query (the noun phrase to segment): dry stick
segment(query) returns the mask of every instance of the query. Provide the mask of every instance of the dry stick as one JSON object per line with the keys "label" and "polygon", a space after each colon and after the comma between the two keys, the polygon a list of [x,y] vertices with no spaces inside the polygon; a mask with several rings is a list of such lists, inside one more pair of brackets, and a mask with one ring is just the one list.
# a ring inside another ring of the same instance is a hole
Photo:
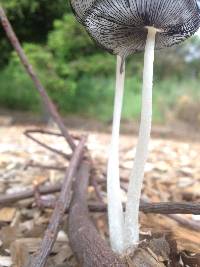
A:
{"label": "dry stick", "polygon": [[57,201],[56,202],[55,206],[48,228],[45,233],[45,235],[42,241],[41,247],[38,251],[36,256],[32,261],[30,266],[28,267],[44,267],[47,261],[49,255],[55,242],[63,216],[70,203],[72,194],[72,186],[73,178],[75,177],[77,169],[81,161],[83,156],[84,148],[86,141],[86,137],[83,137],[82,139],[76,148],[74,152],[68,168],[65,176],[60,195]]}
{"label": "dry stick", "polygon": [[13,29],[1,5],[0,6],[0,20],[4,30],[6,32],[7,36],[18,55],[27,72],[33,81],[38,91],[41,96],[44,103],[46,107],[53,119],[55,121],[62,133],[72,150],[74,150],[76,146],[73,140],[73,139],[68,132],[55,106],[47,94],[45,89],[34,71],[32,66],[29,62],[27,58]]}
{"label": "dry stick", "polygon": [[[194,231],[199,231],[200,229],[200,223],[196,222],[192,220],[189,220],[180,216],[181,215],[173,214],[167,214],[164,216],[166,216],[171,219],[174,220],[180,224],[184,227],[188,228]],[[49,208],[54,208],[55,206],[55,199],[45,199],[41,198],[41,195],[38,189],[38,187],[36,187],[35,194],[35,200],[36,204],[40,209]],[[88,206],[89,211],[96,212],[100,212],[105,209],[105,213],[107,211],[107,207],[103,204],[101,199],[100,198],[100,203],[89,203]],[[65,211],[68,212],[68,210]]]}
{"label": "dry stick", "polygon": [[[171,219],[174,220],[178,223],[184,227],[188,228],[194,231],[200,231],[200,223],[195,221],[184,218],[182,216],[175,214],[168,214],[164,215]],[[40,209],[49,208],[54,208],[55,206],[55,199],[43,199],[38,189],[38,187],[36,187],[35,190],[35,200],[36,204]],[[89,211],[95,212],[99,212],[103,209],[101,208],[106,208],[107,210],[107,207],[102,206],[102,202],[98,203],[95,204],[93,203],[90,204],[89,202],[88,207]],[[68,210],[65,211],[68,212]]]}
{"label": "dry stick", "polygon": [[[184,218],[176,214],[192,214],[199,215],[200,213],[200,204],[188,203],[140,203],[140,211],[142,211],[145,213],[149,213],[162,214],[171,219],[175,221],[184,227],[190,229],[194,231],[200,231],[200,223],[195,221]],[[107,212],[107,207],[105,204],[99,203],[93,204],[95,203],[89,203],[88,207],[91,213],[92,212]],[[50,207],[47,204],[47,208]]]}
{"label": "dry stick", "polygon": [[52,152],[62,156],[64,159],[68,159],[68,161],[71,157],[71,155],[68,155],[61,151],[51,147],[40,141],[34,137],[29,133],[32,131],[28,130],[24,132],[24,135],[39,145]]}
{"label": "dry stick", "polygon": [[33,130],[28,130],[25,132],[30,133],[34,133],[39,134],[37,133],[45,135],[50,135],[59,137],[63,137],[63,135],[61,133],[55,132],[50,131],[42,129],[31,129]]}
{"label": "dry stick", "polygon": [[184,218],[182,216],[175,214],[168,214],[167,217],[175,221],[185,227],[195,231],[200,231],[200,222],[199,222],[192,220]]}
{"label": "dry stick", "polygon": [[[160,203],[140,203],[140,211],[144,212],[145,213],[166,214],[190,214],[199,215],[200,213],[200,203],[184,203],[166,202],[162,202]],[[107,207],[106,204],[96,203],[98,204],[90,203],[89,206],[90,211],[95,212],[105,212],[107,211]]]}
{"label": "dry stick", "polygon": [[[38,208],[39,207],[41,210],[43,208],[43,204],[39,190],[39,186],[37,183],[34,187],[34,196],[35,202]],[[56,203],[56,199],[54,199],[54,205]]]}
{"label": "dry stick", "polygon": [[[144,212],[145,213],[166,214],[189,214],[200,215],[200,203],[193,203],[187,202],[189,203],[167,202],[162,202],[160,203],[140,203],[140,211]],[[23,191],[19,193],[16,193],[4,195],[0,195],[0,205],[6,205],[14,203],[23,200],[34,197],[34,190],[32,189],[28,189],[30,190]],[[60,184],[55,184],[57,185],[44,186],[40,186],[39,189],[40,194],[43,195],[51,194],[53,193],[60,192],[62,185]],[[107,206],[106,204],[98,203],[89,203],[89,210],[92,212],[98,212],[102,213],[107,212]]]}
{"label": "dry stick", "polygon": [[101,191],[99,187],[99,185],[95,177],[92,177],[91,180],[91,184],[93,187],[95,191],[97,199],[102,203],[104,202],[103,199],[103,195],[102,197]]}
{"label": "dry stick", "polygon": [[[181,225],[182,226],[190,229],[195,231],[199,231],[200,229],[200,223],[190,220],[187,219],[182,217],[179,215],[176,214],[189,214],[191,213],[181,213],[175,212],[177,213],[171,213],[165,214],[165,217],[167,217],[175,221]],[[151,203],[145,199],[146,200],[141,199],[142,202],[146,204]],[[200,203],[195,203],[195,205],[199,205],[200,208]],[[193,209],[195,208],[190,207]],[[180,203],[183,204],[185,203]],[[187,211],[189,212],[189,210]]]}
{"label": "dry stick", "polygon": [[[15,203],[18,201],[24,200],[27,199],[34,197],[34,190],[32,189],[28,189],[30,190],[27,190],[17,193],[10,194],[0,195],[0,205],[6,205],[10,204]],[[59,192],[60,192],[61,188],[62,188],[61,184],[57,184],[53,185],[45,186],[40,186],[39,189],[40,194],[45,195],[54,193]]]}
{"label": "dry stick", "polygon": [[[181,223],[181,219],[178,221],[178,217],[177,219],[175,218],[176,214],[188,214],[199,215],[200,213],[200,206],[199,204],[187,203],[188,204],[182,203],[168,203],[164,202],[166,203],[140,203],[140,211],[147,213],[161,214],[165,215]],[[107,206],[105,203],[97,202],[89,202],[88,204],[88,208],[90,212],[101,213],[107,212]],[[43,202],[43,207],[46,208],[53,208],[55,207],[55,203],[53,203],[52,200],[50,205],[48,200],[44,199]],[[196,227],[200,227],[200,223],[195,223]],[[123,209],[125,210],[125,205],[123,205]],[[186,220],[188,221],[188,222],[188,226],[190,221]],[[185,221],[184,225],[187,225]],[[68,210],[65,211],[68,212]]]}
{"label": "dry stick", "polygon": [[[41,129],[31,129],[33,130],[28,130],[29,133],[38,133],[46,135],[50,135],[60,137],[64,137],[62,133],[52,131]],[[74,133],[72,133],[71,136],[76,140],[80,141],[81,137],[81,136]]]}
{"label": "dry stick", "polygon": [[107,243],[101,238],[93,224],[90,219],[87,207],[87,190],[90,172],[90,165],[86,162],[82,162],[81,166],[78,171],[74,185],[74,191],[72,203],[71,202],[69,213],[69,228],[68,230],[70,243],[72,248],[76,255],[82,267],[88,267],[117,266],[120,267],[128,265],[123,264],[121,260],[115,255],[109,247]]}
{"label": "dry stick", "polygon": [[51,198],[47,198],[47,199],[42,198],[39,190],[39,185],[36,183],[34,186],[34,199],[37,207],[38,207],[42,210],[46,208],[50,208],[51,209],[52,207],[55,208],[55,204],[57,199],[56,196],[53,195]]}
{"label": "dry stick", "polygon": [[[53,130],[53,132],[48,130],[40,129],[31,129],[33,130],[29,130],[29,132],[34,133],[38,133],[48,135],[56,136],[60,137],[64,137],[62,133],[54,132]],[[81,136],[74,133],[71,134],[71,135],[74,139],[79,141],[81,140]]]}
{"label": "dry stick", "polygon": [[49,165],[43,165],[38,163],[34,163],[32,160],[26,164],[24,168],[24,170],[27,170],[29,168],[37,168],[42,169],[53,170],[62,171],[60,172],[66,171],[66,168],[68,167],[61,167]]}
{"label": "dry stick", "polygon": [[158,262],[157,258],[152,257],[152,253],[149,253],[146,249],[140,248],[135,251],[134,255],[126,255],[124,258],[123,255],[118,255],[113,252],[104,239],[101,238],[94,225],[89,218],[89,214],[87,206],[87,190],[90,171],[90,165],[83,161],[79,169],[74,186],[74,190],[73,199],[71,203],[68,217],[69,219],[68,227],[69,239],[71,246],[79,261],[81,267],[115,267],[126,267],[130,266],[141,267],[164,267],[164,264]]}

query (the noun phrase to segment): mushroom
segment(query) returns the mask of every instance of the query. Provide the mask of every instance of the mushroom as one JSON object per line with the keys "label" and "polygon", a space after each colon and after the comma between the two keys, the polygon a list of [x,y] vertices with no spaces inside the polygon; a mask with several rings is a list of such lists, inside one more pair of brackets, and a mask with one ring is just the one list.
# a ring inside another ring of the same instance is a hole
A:
{"label": "mushroom", "polygon": [[[121,253],[131,247],[135,246],[139,241],[139,228],[138,224],[139,204],[144,174],[144,168],[148,154],[148,145],[150,137],[152,114],[152,97],[153,75],[154,50],[172,46],[181,42],[196,32],[200,25],[200,18],[199,11],[196,0],[89,0],[71,0],[71,5],[77,18],[84,26],[90,35],[101,47],[110,52],[117,55],[117,67],[116,90],[114,109],[112,137],[108,163],[107,180],[108,202],[108,214],[111,245],[114,251]],[[120,193],[119,164],[119,154],[118,156],[120,122],[123,94],[125,69],[124,68],[124,63],[127,56],[144,50],[144,58],[143,82],[142,93],[142,104],[141,121],[138,141],[133,169],[131,173],[129,185],[125,216],[123,213]]]}

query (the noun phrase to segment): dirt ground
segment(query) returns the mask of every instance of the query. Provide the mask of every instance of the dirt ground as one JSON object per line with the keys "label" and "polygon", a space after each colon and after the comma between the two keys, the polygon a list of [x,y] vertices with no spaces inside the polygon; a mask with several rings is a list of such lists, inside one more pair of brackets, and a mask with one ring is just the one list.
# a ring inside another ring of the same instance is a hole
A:
{"label": "dirt ground", "polygon": [[[144,186],[142,193],[142,198],[152,202],[165,201],[187,201],[200,202],[200,143],[196,137],[192,138],[190,132],[188,140],[186,131],[182,136],[177,133],[170,135],[170,130],[166,128],[155,127],[153,137],[150,144],[149,160],[146,165]],[[21,125],[17,124],[6,116],[1,116],[0,134],[0,194],[10,194],[33,188],[34,182],[47,185],[63,180],[64,172],[52,169],[44,168],[44,166],[59,167],[66,167],[68,162],[62,157],[40,146],[23,135],[24,130],[40,128],[56,131],[53,125],[46,126],[30,124]],[[52,211],[48,209],[41,210],[35,204],[33,198],[0,207],[0,266],[22,266],[27,260],[30,254],[36,251],[40,243]],[[200,216],[189,215],[165,216],[140,213],[141,233],[172,233],[173,238],[177,241],[179,251],[185,251],[185,253],[200,253]],[[91,122],[77,119],[76,122],[70,122],[71,132],[77,135],[88,133],[88,141],[87,145],[94,160],[96,168],[96,174],[98,178],[104,180],[105,178],[108,147],[110,138],[110,125],[90,124]],[[122,192],[124,201],[126,201],[127,182],[133,162],[137,137],[125,130],[120,139],[120,173],[122,180]],[[67,219],[65,218],[63,227],[60,232],[47,266],[60,266],[67,262],[71,266],[77,266],[66,235]],[[71,153],[63,138],[36,134],[35,137],[54,148],[67,153]],[[102,236],[108,237],[106,214],[92,214],[94,220]],[[106,203],[106,183],[100,183],[99,190],[103,199]],[[96,199],[94,189],[91,185],[88,190],[89,199]],[[36,167],[28,167],[29,162],[36,165],[44,165]],[[45,198],[53,198],[52,194]]]}

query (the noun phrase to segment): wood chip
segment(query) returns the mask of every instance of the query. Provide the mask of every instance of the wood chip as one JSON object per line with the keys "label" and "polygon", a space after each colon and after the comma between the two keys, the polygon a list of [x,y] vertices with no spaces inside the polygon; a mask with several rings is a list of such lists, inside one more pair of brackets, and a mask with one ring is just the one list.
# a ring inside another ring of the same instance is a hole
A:
{"label": "wood chip", "polygon": [[0,210],[0,221],[3,222],[11,222],[13,219],[16,213],[16,209],[14,208],[6,207],[1,209]]}
{"label": "wood chip", "polygon": [[12,263],[11,257],[1,256],[0,257],[0,266],[9,267],[13,264]]}

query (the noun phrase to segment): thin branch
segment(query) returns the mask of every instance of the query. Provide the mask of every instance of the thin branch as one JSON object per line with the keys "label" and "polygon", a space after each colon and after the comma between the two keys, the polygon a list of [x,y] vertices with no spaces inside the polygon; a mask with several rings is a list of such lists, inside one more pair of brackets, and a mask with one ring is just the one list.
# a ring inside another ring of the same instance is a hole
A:
{"label": "thin branch", "polygon": [[45,198],[42,196],[41,195],[39,190],[39,186],[36,185],[34,189],[34,199],[36,204],[38,208],[42,209],[42,210],[46,208],[50,209],[54,209],[55,207],[56,200],[56,196],[52,196],[51,198]]}
{"label": "thin branch", "polygon": [[[41,197],[41,195],[39,190],[39,186],[40,185],[36,184],[34,186],[34,196],[35,202],[38,208],[39,207],[41,209],[43,209],[44,208],[43,201]],[[54,206],[55,208],[56,199],[54,199]],[[47,205],[47,204],[45,201],[45,205]]]}
{"label": "thin branch", "polygon": [[[163,202],[159,203],[141,203],[140,206],[140,211],[141,211],[145,213],[166,214],[189,214],[200,215],[200,203],[192,203],[188,202],[186,203],[166,202]],[[34,190],[32,189],[28,189],[30,190],[23,191],[19,193],[16,193],[4,195],[0,195],[0,205],[6,205],[30,198],[34,197]],[[46,195],[58,192],[60,192],[61,188],[62,188],[61,184],[57,184],[55,185],[47,186],[43,186],[39,187],[39,191],[41,195]],[[103,203],[89,203],[89,210],[92,212],[102,213],[107,212],[107,205]]]}
{"label": "thin branch", "polygon": [[69,212],[68,221],[68,225],[69,240],[72,248],[79,262],[81,267],[115,267],[113,266],[124,267],[132,266],[139,267],[163,267],[164,263],[158,262],[157,258],[152,257],[152,253],[148,252],[146,249],[141,246],[132,253],[128,255],[123,255],[115,254],[108,245],[106,241],[102,239],[90,218],[87,206],[87,190],[90,171],[90,165],[86,162],[82,162],[81,166],[78,171],[74,185],[74,190],[73,199],[71,203]]}
{"label": "thin branch", "polygon": [[[32,189],[28,189],[30,190],[25,190],[18,193],[9,194],[1,195],[0,196],[0,205],[7,205],[18,202],[19,201],[31,198],[35,197],[34,196],[34,190]],[[58,184],[46,186],[40,186],[39,188],[40,194],[45,195],[51,194],[53,193],[60,192],[61,188],[62,187],[60,183]]]}
{"label": "thin branch", "polygon": [[87,207],[87,191],[88,183],[90,172],[90,166],[87,162],[83,162],[78,172],[74,185],[74,190],[73,199],[71,204],[69,213],[68,230],[69,238],[71,246],[77,257],[79,261],[81,266],[86,267],[100,267],[102,266],[109,267],[113,266],[124,267],[128,265],[123,264],[122,260],[111,250],[105,240],[102,239],[98,233],[94,225],[91,221],[89,217],[89,213]]}
{"label": "thin branch", "polygon": [[30,266],[33,267],[44,267],[54,244],[61,224],[62,219],[66,209],[68,208],[71,200],[72,192],[72,182],[75,175],[76,175],[77,169],[81,161],[83,156],[84,148],[86,141],[86,137],[83,137],[82,139],[76,148],[74,152],[65,176],[63,184],[60,195],[57,201],[56,202],[55,206],[48,228],[45,233],[45,235],[42,241],[41,247],[38,251],[36,256],[33,259]]}
{"label": "thin branch", "polygon": [[[184,203],[166,202],[162,202],[160,203],[140,203],[140,211],[144,212],[145,213],[166,214],[190,214],[199,215],[200,213],[200,203]],[[91,203],[90,202],[89,207],[90,211],[95,212],[107,212],[107,208],[106,204],[96,203],[97,204]]]}
{"label": "thin branch", "polygon": [[96,195],[96,196],[101,203],[103,203],[104,202],[103,197],[100,190],[99,185],[94,175],[91,179],[91,184],[93,187],[95,191]]}
{"label": "thin branch", "polygon": [[158,203],[142,203],[140,206],[140,210],[144,212],[145,213],[150,213],[169,214],[192,214],[199,215],[200,213],[200,203],[185,203],[179,202],[181,203],[171,202],[162,202]]}
{"label": "thin branch", "polygon": [[66,171],[66,167],[61,167],[50,165],[43,165],[38,163],[34,163],[32,160],[26,164],[24,168],[24,170],[27,170],[29,168],[38,168],[43,169],[52,170],[63,171],[61,172]]}
{"label": "thin branch", "polygon": [[34,132],[30,130],[28,130],[24,132],[24,135],[39,145],[43,147],[48,150],[61,156],[65,159],[68,159],[68,161],[71,157],[71,155],[67,155],[67,154],[61,151],[51,147],[40,141],[36,138],[31,135],[30,133]]}
{"label": "thin branch", "polygon": [[29,133],[34,133],[39,134],[37,133],[45,135],[50,135],[59,137],[63,137],[63,134],[56,132],[54,132],[42,129],[34,129],[30,130],[25,131]]}
{"label": "thin branch", "polygon": [[0,20],[4,30],[7,35],[7,36],[18,55],[27,72],[33,81],[46,107],[53,119],[55,121],[62,133],[72,150],[74,150],[76,146],[73,139],[68,132],[57,110],[55,106],[49,97],[46,91],[41,82],[34,71],[32,66],[29,62],[16,35],[1,5],[0,6]]}
{"label": "thin branch", "polygon": [[[200,204],[186,203],[175,203],[171,202],[173,203],[140,203],[140,211],[147,213],[162,214],[180,222],[181,220],[176,219],[175,214],[188,214],[199,215],[200,213]],[[99,202],[91,202],[91,200],[88,204],[88,208],[90,212],[101,213],[107,212],[107,206],[105,203]],[[43,203],[42,207],[45,208],[54,208],[55,206],[55,202],[51,201],[51,203],[49,203],[49,201],[44,200]],[[200,226],[197,222],[196,226],[199,228]],[[123,205],[123,209],[125,212],[125,205]],[[185,222],[186,225],[188,223],[186,222]],[[65,211],[68,212],[68,210]]]}
{"label": "thin branch", "polygon": [[[40,129],[33,129],[28,131],[31,133],[38,133],[42,134],[55,136],[60,137],[64,137],[62,133],[57,132],[48,130]],[[72,138],[78,141],[82,140],[81,139],[81,136],[77,134],[73,133],[70,134]]]}
{"label": "thin branch", "polygon": [[194,221],[190,219],[183,218],[182,216],[174,214],[170,214],[166,216],[168,217],[173,220],[174,220],[181,225],[194,231],[200,231],[200,222]]}

